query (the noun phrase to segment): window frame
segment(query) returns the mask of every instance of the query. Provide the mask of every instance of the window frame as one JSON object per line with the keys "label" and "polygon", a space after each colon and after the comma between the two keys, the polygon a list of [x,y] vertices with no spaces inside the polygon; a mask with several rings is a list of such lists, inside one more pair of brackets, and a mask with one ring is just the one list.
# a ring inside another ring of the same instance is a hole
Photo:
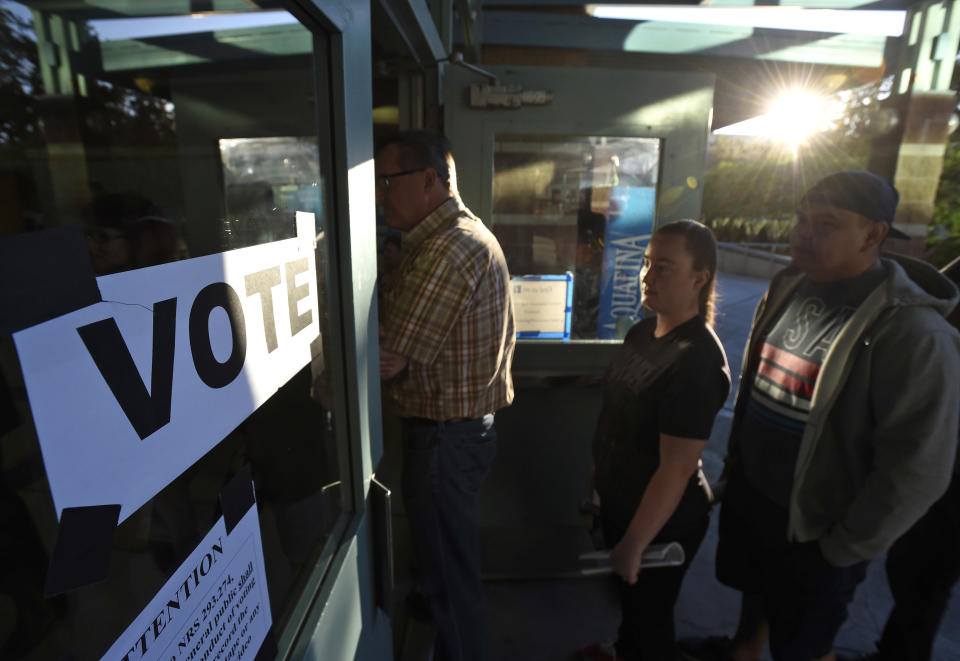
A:
{"label": "window frame", "polygon": [[[490,169],[483,183],[484,196],[481,217],[493,232],[496,226],[493,219],[496,142],[519,136],[525,139],[540,137],[554,141],[567,140],[573,141],[588,138],[620,138],[654,140],[658,142],[658,154],[654,217],[652,228],[654,232],[664,221],[660,214],[660,201],[663,194],[663,179],[669,157],[668,151],[670,132],[642,131],[630,130],[629,126],[614,126],[598,131],[592,131],[590,126],[580,126],[577,131],[561,130],[549,126],[541,129],[495,124],[486,128],[484,158],[489,155]],[[603,371],[597,371],[590,357],[599,351],[603,365],[607,365],[614,350],[622,344],[622,339],[572,338],[565,340],[526,338],[517,338],[517,344],[525,347],[515,355],[514,372],[522,375],[529,372],[547,372],[557,375],[602,375]],[[598,346],[587,354],[572,357],[564,352],[564,361],[556,362],[554,351],[564,351],[563,347],[575,346],[583,347],[588,345]],[[548,357],[544,356],[545,347],[552,347],[546,350]],[[531,351],[528,347],[542,347]],[[565,366],[561,369],[557,368],[558,363]]]}

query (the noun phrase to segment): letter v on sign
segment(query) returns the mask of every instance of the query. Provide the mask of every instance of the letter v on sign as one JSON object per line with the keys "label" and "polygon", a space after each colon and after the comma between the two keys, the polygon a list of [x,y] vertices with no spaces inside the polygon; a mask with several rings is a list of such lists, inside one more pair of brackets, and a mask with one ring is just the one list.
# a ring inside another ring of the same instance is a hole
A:
{"label": "letter v on sign", "polygon": [[113,317],[80,327],[77,331],[99,370],[116,399],[142,441],[170,421],[174,362],[177,298],[171,298],[155,303],[153,311],[153,334],[151,384],[148,391],[116,322]]}

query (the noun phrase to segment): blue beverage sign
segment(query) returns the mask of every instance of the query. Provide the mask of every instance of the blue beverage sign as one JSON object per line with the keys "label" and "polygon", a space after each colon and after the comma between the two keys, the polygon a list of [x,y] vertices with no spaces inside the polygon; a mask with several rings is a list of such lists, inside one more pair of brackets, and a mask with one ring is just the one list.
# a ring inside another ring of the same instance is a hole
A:
{"label": "blue beverage sign", "polygon": [[615,211],[607,222],[604,237],[603,262],[598,321],[598,339],[614,339],[622,336],[629,327],[642,316],[640,274],[643,264],[643,254],[652,233],[655,211],[656,191],[654,187],[614,187],[611,191],[611,209]]}

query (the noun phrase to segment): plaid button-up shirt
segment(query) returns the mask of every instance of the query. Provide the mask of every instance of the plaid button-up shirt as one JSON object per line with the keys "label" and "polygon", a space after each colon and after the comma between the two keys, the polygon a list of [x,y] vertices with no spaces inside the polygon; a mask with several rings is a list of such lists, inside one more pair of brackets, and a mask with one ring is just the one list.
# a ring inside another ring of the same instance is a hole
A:
{"label": "plaid button-up shirt", "polygon": [[507,266],[500,246],[490,230],[454,197],[447,200],[403,237],[403,256],[390,291],[384,295],[382,347],[409,358],[409,367],[387,385],[389,395],[397,404],[401,416],[443,420],[481,417],[513,402],[511,365],[515,341],[515,328]]}

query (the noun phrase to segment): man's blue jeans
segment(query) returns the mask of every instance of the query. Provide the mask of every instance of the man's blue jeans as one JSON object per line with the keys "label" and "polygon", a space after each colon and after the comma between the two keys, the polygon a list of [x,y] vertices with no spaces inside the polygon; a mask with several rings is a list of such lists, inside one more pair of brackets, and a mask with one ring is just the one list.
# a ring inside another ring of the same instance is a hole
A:
{"label": "man's blue jeans", "polygon": [[477,514],[478,494],[496,453],[496,435],[493,425],[494,416],[490,414],[478,419],[442,422],[416,418],[403,418],[402,423],[404,458],[402,484],[405,507],[411,532],[414,555],[419,573],[419,586],[438,626],[437,661],[479,661],[482,657],[483,625],[483,599]]}

